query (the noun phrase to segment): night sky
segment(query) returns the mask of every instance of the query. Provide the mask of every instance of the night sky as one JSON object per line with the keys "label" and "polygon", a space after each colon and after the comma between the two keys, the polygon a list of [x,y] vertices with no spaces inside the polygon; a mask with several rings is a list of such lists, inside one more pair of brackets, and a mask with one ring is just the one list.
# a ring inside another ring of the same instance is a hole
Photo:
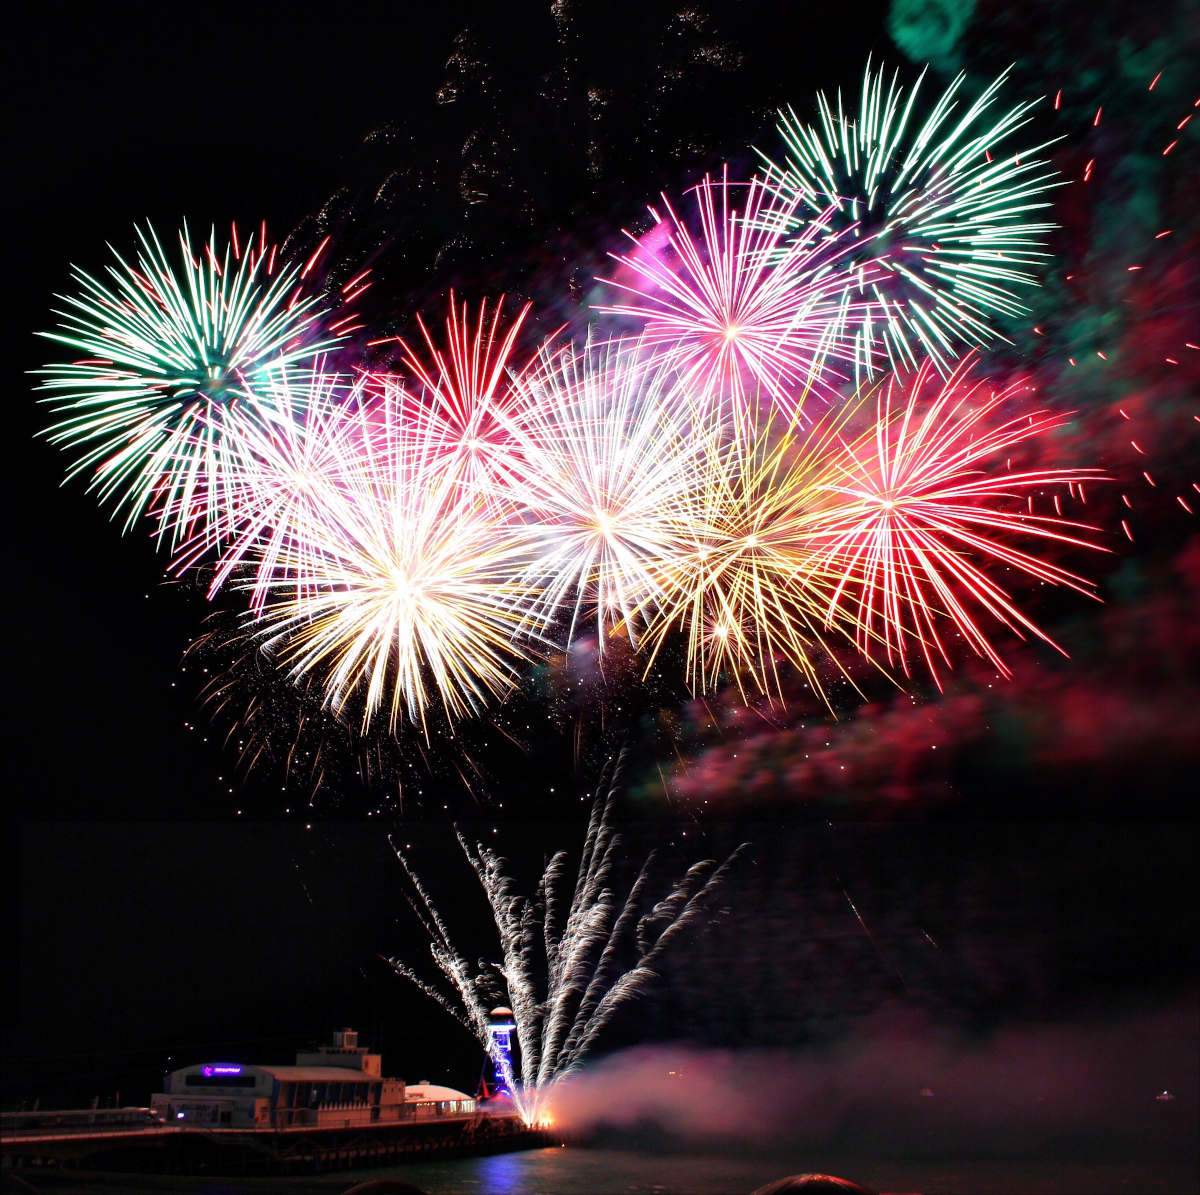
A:
{"label": "night sky", "polygon": [[[833,728],[812,711],[771,729],[731,711],[718,736],[668,683],[553,703],[536,684],[500,720],[428,752],[385,744],[378,775],[284,774],[278,744],[248,773],[197,695],[209,658],[180,659],[205,622],[206,602],[188,586],[162,583],[162,560],[141,530],[122,537],[78,483],[60,489],[61,457],[34,435],[43,423],[27,375],[48,353],[34,338],[71,263],[98,265],[106,241],[128,245],[132,220],[258,223],[309,245],[317,228],[334,228],[345,263],[371,261],[381,277],[370,314],[384,326],[449,287],[578,297],[598,254],[656,193],[728,158],[745,162],[774,105],[856,80],[869,50],[901,63],[879,3],[834,14],[785,39],[790,3],[677,6],[569,4],[575,80],[611,91],[601,182],[579,167],[571,105],[549,116],[539,88],[562,49],[543,5],[350,5],[339,8],[123,5],[81,25],[66,5],[29,6],[3,46],[7,107],[9,457],[5,471],[9,584],[5,850],[6,922],[3,1098],[143,1103],[164,1069],[215,1056],[276,1063],[341,1023],[357,1026],[393,1073],[472,1086],[480,1065],[475,1046],[387,972],[378,954],[422,949],[401,907],[386,831],[404,841],[439,898],[486,952],[488,924],[442,809],[504,848],[524,875],[581,832],[583,802],[604,758],[630,747],[625,817],[632,855],[653,844],[680,862],[751,841],[750,861],[731,883],[726,913],[665,975],[660,996],[614,1027],[613,1045],[678,1039],[725,1048],[800,1047],[851,1039],[862,1020],[898,1008],[980,1039],[1006,1026],[1089,1023],[1196,1005],[1194,776],[1200,732],[1195,616],[1200,570],[1192,527],[1151,517],[1136,556],[1123,544],[1107,569],[1104,611],[1052,610],[1073,662],[1023,649],[1012,685],[996,696],[978,669],[914,704],[881,692]],[[974,39],[985,71],[1017,54],[1019,12],[981,3]],[[1096,9],[1096,45],[1120,18],[1117,6],[1064,5],[1062,39]],[[675,759],[672,742],[693,761],[667,801],[652,780]],[[1191,185],[1161,183],[1163,207],[1190,208],[1195,249],[1195,165]],[[266,696],[287,742],[294,710],[282,689]],[[1177,1048],[1171,1084],[1195,1089],[1195,1068]],[[1163,465],[1186,472],[1198,458],[1194,438]],[[469,791],[456,777],[465,756],[476,770]],[[1103,54],[1082,55],[1093,87]],[[485,200],[462,200],[464,171]],[[1117,252],[1094,234],[1089,257]],[[1072,223],[1062,249],[1089,236]],[[1194,297],[1179,318],[1198,328]],[[385,203],[368,199],[397,177]]]}

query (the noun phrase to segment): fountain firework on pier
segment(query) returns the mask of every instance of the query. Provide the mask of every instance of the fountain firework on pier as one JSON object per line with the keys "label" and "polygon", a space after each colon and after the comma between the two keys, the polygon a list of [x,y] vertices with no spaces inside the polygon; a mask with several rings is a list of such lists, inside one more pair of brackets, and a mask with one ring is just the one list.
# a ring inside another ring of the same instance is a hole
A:
{"label": "fountain firework on pier", "polygon": [[[621,836],[613,831],[611,818],[617,786],[616,770],[603,778],[593,804],[573,889],[568,891],[568,852],[559,850],[551,857],[532,896],[521,895],[505,861],[495,851],[458,835],[459,842],[482,887],[495,921],[501,962],[471,965],[456,948],[449,928],[401,848],[391,843],[412,887],[405,896],[428,936],[433,961],[445,982],[427,980],[402,959],[386,959],[393,969],[443,1008],[475,1036],[503,1076],[516,1111],[529,1126],[549,1123],[548,1104],[555,1087],[584,1065],[600,1034],[620,1007],[644,993],[657,975],[657,966],[676,939],[700,920],[744,845],[723,861],[707,860],[693,864],[658,902],[650,904],[654,854],[649,854],[627,888],[615,875],[623,858]],[[498,1050],[489,1028],[489,1010],[499,997],[512,1008],[520,1057],[514,1062]]]}

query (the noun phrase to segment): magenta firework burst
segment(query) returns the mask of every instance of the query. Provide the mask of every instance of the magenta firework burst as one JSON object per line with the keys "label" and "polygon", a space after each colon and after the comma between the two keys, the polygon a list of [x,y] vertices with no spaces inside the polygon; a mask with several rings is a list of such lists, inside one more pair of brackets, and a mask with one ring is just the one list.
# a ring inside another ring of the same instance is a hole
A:
{"label": "magenta firework burst", "polygon": [[786,410],[792,410],[812,388],[827,395],[844,377],[837,364],[853,359],[854,330],[868,315],[866,304],[858,299],[842,260],[851,243],[831,233],[828,214],[817,214],[792,235],[802,197],[798,194],[778,202],[761,180],[735,184],[724,173],[718,181],[706,176],[691,192],[690,213],[681,215],[664,195],[664,216],[625,253],[612,255],[620,267],[605,281],[621,294],[619,300],[597,306],[598,312],[629,318],[646,347],[656,350],[698,400],[708,406],[734,401],[742,407],[762,394]]}

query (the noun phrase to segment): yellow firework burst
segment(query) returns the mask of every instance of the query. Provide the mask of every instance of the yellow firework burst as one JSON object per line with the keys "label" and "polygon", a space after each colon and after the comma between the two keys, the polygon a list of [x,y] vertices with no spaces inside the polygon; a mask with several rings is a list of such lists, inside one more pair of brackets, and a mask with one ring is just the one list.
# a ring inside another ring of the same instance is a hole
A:
{"label": "yellow firework burst", "polygon": [[254,581],[266,591],[256,629],[268,650],[277,653],[295,677],[319,675],[329,707],[339,712],[361,700],[363,727],[386,710],[393,731],[403,716],[426,732],[430,709],[439,705],[449,720],[477,711],[510,688],[527,653],[518,635],[530,596],[528,585],[514,580],[520,552],[507,516],[495,500],[457,484],[449,474],[434,478],[425,456],[437,446],[408,434],[399,401],[387,398],[368,409],[345,408],[356,434],[334,437],[335,450],[350,456],[331,472],[337,483],[326,485],[319,498],[294,508],[286,535],[272,543],[268,577]]}
{"label": "yellow firework burst", "polygon": [[659,597],[645,636],[651,663],[671,636],[681,634],[686,644],[688,685],[697,693],[713,689],[723,676],[735,682],[744,698],[753,691],[773,698],[781,693],[781,666],[792,665],[828,706],[822,675],[834,671],[846,677],[832,644],[853,640],[855,623],[831,601],[843,569],[814,543],[813,530],[827,494],[847,413],[804,431],[793,422],[778,433],[762,415],[749,414],[729,437],[710,432],[704,451],[707,464],[692,495],[686,526],[680,530],[683,549],[663,566],[658,582]]}

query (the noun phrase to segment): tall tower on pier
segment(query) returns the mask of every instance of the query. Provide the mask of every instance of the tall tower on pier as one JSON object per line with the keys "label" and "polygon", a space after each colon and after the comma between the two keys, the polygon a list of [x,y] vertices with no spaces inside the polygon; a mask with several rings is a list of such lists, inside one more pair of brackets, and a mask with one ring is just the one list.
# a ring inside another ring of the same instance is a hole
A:
{"label": "tall tower on pier", "polygon": [[513,1072],[512,1059],[512,1035],[515,1030],[512,1009],[502,1006],[490,1010],[488,1030],[491,1041],[489,1053],[491,1076],[491,1093],[493,1097],[502,1095],[511,1098],[512,1092],[505,1070],[510,1076]]}

